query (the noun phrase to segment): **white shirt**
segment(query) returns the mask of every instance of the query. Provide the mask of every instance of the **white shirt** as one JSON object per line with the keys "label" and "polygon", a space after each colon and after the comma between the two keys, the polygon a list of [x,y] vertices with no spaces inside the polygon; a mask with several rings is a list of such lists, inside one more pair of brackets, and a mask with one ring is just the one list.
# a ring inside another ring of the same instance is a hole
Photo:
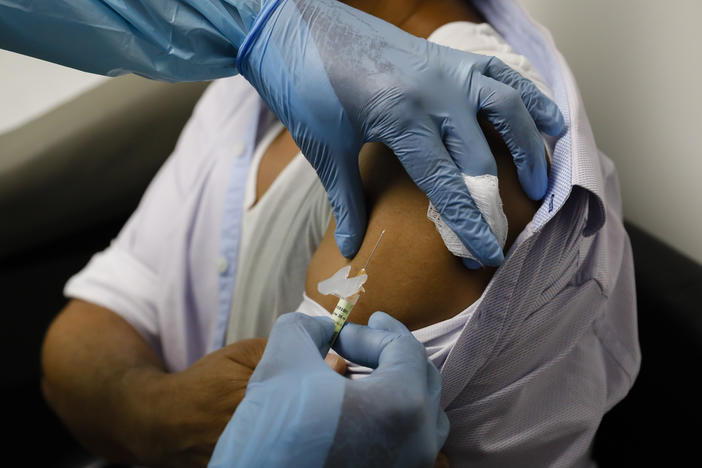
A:
{"label": "white shirt", "polygon": [[[527,57],[548,83],[569,127],[555,145],[546,199],[494,277],[442,366],[442,402],[452,426],[445,450],[453,466],[569,466],[589,464],[589,446],[602,415],[626,394],[633,382],[640,362],[636,328],[632,254],[622,223],[618,184],[613,164],[597,150],[574,79],[547,32],[535,24],[518,5],[508,0],[475,0],[475,4],[513,48]],[[240,76],[217,82],[206,91],[182,134],[173,155],[160,170],[137,209],[115,241],[67,284],[66,293],[110,308],[130,322],[161,355],[169,370],[180,371],[224,342],[236,273],[245,184],[253,149],[261,139],[260,124],[270,117],[253,89]]]}
{"label": "white shirt", "polygon": [[251,337],[268,335],[276,319],[282,314],[296,310],[304,290],[308,265],[322,238],[331,219],[331,207],[324,189],[313,168],[301,153],[297,154],[281,172],[260,199],[256,201],[256,184],[259,164],[268,146],[284,127],[276,121],[268,130],[256,149],[246,183],[237,269],[238,273],[227,328],[226,342],[230,343]]}

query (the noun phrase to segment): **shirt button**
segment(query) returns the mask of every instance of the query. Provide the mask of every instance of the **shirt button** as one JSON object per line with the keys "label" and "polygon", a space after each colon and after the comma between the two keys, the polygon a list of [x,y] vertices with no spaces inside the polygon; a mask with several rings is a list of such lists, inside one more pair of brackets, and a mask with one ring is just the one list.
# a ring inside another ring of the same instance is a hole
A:
{"label": "shirt button", "polygon": [[229,264],[226,258],[224,257],[219,257],[217,260],[217,271],[221,274],[223,274],[227,271]]}
{"label": "shirt button", "polygon": [[244,144],[240,142],[239,142],[234,145],[233,150],[235,156],[239,158],[243,157],[245,154],[245,150],[246,148]]}

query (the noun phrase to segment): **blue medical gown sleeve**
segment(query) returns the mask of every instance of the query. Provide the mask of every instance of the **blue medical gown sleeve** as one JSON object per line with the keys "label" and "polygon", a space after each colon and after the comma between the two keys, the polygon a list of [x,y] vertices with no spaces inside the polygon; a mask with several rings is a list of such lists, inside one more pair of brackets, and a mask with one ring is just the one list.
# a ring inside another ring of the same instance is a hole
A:
{"label": "blue medical gown sleeve", "polygon": [[0,0],[0,48],[31,56],[89,72],[111,76],[133,73],[150,78],[168,81],[199,81],[237,74],[235,59],[239,48],[266,0]]}

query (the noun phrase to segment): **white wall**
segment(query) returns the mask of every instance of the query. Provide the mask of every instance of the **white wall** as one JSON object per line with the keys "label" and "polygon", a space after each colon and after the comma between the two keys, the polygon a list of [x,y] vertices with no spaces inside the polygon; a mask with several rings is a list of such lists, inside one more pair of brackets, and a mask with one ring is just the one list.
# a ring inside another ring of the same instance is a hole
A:
{"label": "white wall", "polygon": [[[702,105],[702,0],[677,0],[666,2],[655,0],[522,0],[535,18],[551,29],[558,45],[568,60],[579,83],[599,146],[614,160],[618,167],[623,188],[625,216],[683,252],[702,262]],[[97,84],[105,78],[79,72],[9,53],[0,51],[0,132],[23,122]]]}
{"label": "white wall", "polygon": [[0,134],[24,123],[44,113],[48,110],[70,99],[108,79],[102,76],[90,74],[2,50],[0,50]]}
{"label": "white wall", "polygon": [[651,0],[521,0],[536,19],[549,28],[572,69],[580,87],[598,145],[617,165],[623,192],[625,217],[702,263],[702,105],[702,0],[655,1]]}

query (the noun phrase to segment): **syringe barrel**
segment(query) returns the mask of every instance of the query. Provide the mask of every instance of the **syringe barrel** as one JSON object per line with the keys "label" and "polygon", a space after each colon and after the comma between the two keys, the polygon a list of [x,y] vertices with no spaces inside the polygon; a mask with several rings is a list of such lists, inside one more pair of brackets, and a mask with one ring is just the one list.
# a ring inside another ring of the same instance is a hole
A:
{"label": "syringe barrel", "polygon": [[330,340],[330,348],[334,344],[351,311],[360,297],[360,292],[348,298],[341,298],[337,303],[332,313],[332,317],[335,326],[333,335]]}
{"label": "syringe barrel", "polygon": [[[355,295],[345,298],[340,298],[335,307],[332,316],[335,326],[334,332],[329,342],[330,348],[334,344],[341,330],[346,322],[351,311],[357,302],[363,290],[362,286],[361,288]],[[362,268],[359,272],[357,276],[366,274],[365,268]]]}

